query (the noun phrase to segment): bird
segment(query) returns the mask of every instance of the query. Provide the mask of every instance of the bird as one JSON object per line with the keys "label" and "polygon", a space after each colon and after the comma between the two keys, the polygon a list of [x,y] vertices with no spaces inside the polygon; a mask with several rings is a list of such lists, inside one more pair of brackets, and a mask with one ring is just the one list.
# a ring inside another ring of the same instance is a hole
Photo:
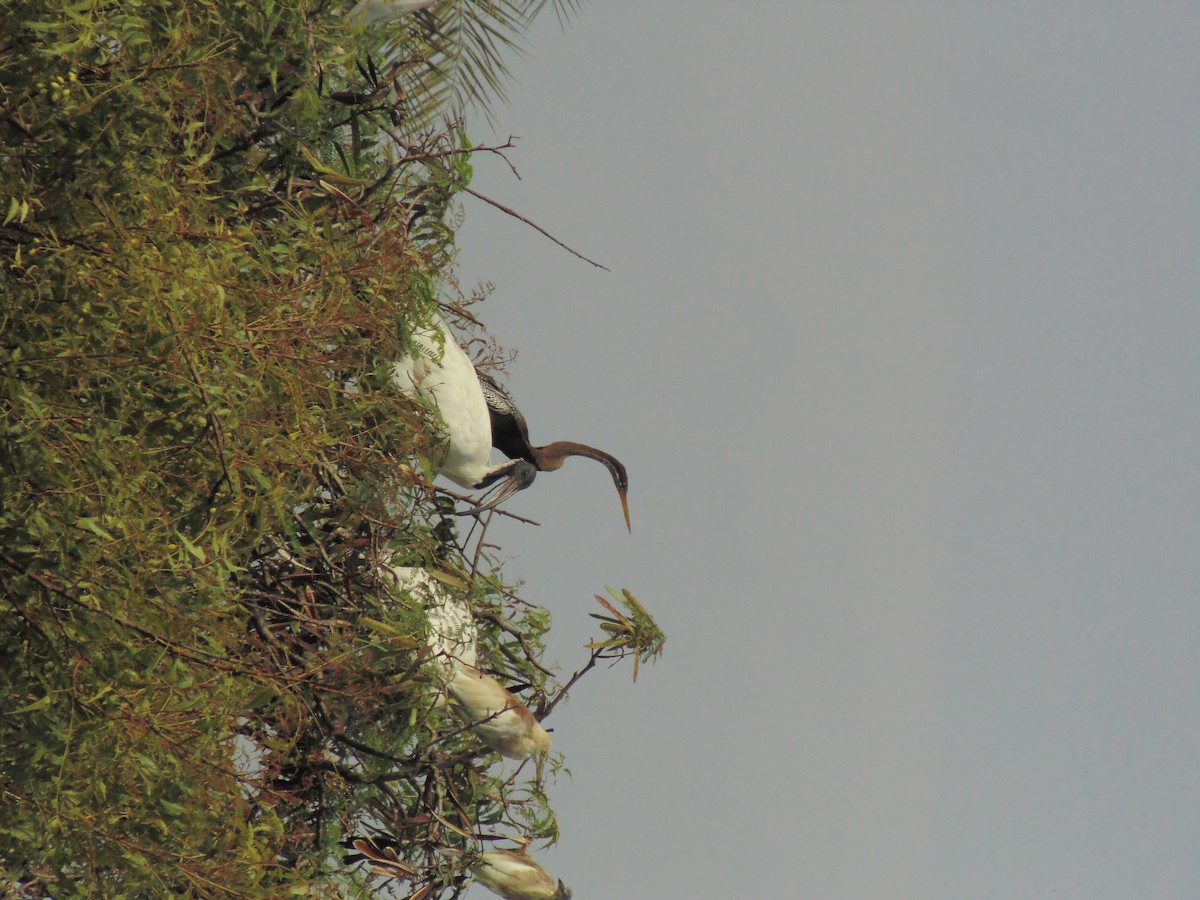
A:
{"label": "bird", "polygon": [[534,465],[538,471],[554,471],[560,468],[569,456],[582,456],[599,461],[609,470],[618,493],[627,527],[631,531],[627,500],[628,478],[624,465],[609,453],[587,445],[571,441],[556,441],[544,446],[534,446],[530,441],[527,422],[509,394],[488,373],[476,372],[489,413],[492,445],[510,459],[522,459]]}
{"label": "bird", "polygon": [[460,667],[474,668],[477,663],[476,643],[478,636],[475,620],[467,603],[456,597],[426,569],[386,564],[381,568],[399,590],[409,596],[423,608],[429,626],[427,644],[431,652],[430,664],[443,684],[451,682]]}
{"label": "bird", "polygon": [[475,368],[440,316],[436,316],[428,327],[414,329],[412,337],[414,353],[394,363],[392,381],[403,393],[423,399],[437,408],[445,427],[446,447],[434,464],[438,473],[465,488],[481,489],[507,479],[491,499],[465,512],[474,513],[494,508],[513,494],[533,483],[537,473],[536,464],[523,458],[512,458],[494,466],[489,460],[492,443],[491,417]]}
{"label": "bird", "polygon": [[456,671],[446,687],[453,701],[451,709],[487,746],[508,758],[521,760],[537,757],[539,781],[541,765],[551,749],[551,737],[526,706],[493,678],[470,666],[456,665]]}
{"label": "bird", "polygon": [[[427,642],[432,654],[430,662],[452,701],[452,711],[487,746],[508,758],[521,760],[536,757],[539,782],[543,763],[551,748],[551,737],[524,704],[494,679],[477,668],[477,627],[467,603],[453,596],[427,569],[384,564],[381,568],[400,590],[422,606],[429,624]],[[445,696],[440,694],[435,706],[444,702]]]}
{"label": "bird", "polygon": [[544,868],[525,855],[505,850],[495,850],[482,853],[478,862],[471,868],[477,881],[506,900],[570,900],[573,892],[560,880],[556,881]]}
{"label": "bird", "polygon": [[[505,850],[488,851],[475,855],[457,848],[439,847],[437,851],[448,857],[458,859],[474,857],[474,862],[468,863],[477,881],[506,900],[571,900],[573,893],[561,880],[555,881],[545,869],[524,854]],[[357,853],[346,856],[349,862],[368,862],[372,873],[408,880],[418,875],[417,870],[401,859],[395,841],[378,837],[366,838],[352,838],[348,845]],[[428,897],[433,893],[432,885],[426,884],[410,895],[409,900]]]}

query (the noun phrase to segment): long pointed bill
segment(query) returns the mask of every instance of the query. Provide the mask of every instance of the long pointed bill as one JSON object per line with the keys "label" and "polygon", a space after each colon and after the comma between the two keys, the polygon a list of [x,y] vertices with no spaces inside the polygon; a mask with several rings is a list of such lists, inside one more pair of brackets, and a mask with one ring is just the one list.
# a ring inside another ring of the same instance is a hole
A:
{"label": "long pointed bill", "polygon": [[625,519],[627,526],[627,530],[631,533],[630,515],[628,508],[626,492],[624,491],[619,491],[619,495]]}

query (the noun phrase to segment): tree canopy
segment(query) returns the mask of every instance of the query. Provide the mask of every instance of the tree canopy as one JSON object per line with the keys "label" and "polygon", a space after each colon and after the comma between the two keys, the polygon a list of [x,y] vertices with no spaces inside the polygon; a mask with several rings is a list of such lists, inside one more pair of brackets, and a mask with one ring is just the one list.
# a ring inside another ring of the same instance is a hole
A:
{"label": "tree canopy", "polygon": [[[378,29],[355,28],[342,5],[314,0],[153,3],[82,0],[0,5],[0,584],[4,623],[0,644],[0,888],[35,896],[371,895],[381,880],[348,849],[356,835],[381,839],[408,879],[391,882],[398,895],[456,896],[484,837],[555,841],[558,829],[541,783],[524,768],[513,773],[437,703],[421,605],[379,575],[390,564],[428,567],[475,612],[482,656],[537,711],[548,712],[563,692],[540,661],[550,617],[516,597],[476,533],[472,544],[448,497],[431,489],[438,416],[390,385],[391,368],[413,323],[429,320],[440,303],[475,335],[479,331],[453,273],[459,192],[470,182],[472,145],[455,115],[456,99],[484,100],[502,82],[501,50],[514,44],[541,3],[458,3]],[[662,644],[652,621],[615,616],[591,654],[652,656]],[[495,354],[484,338],[475,337],[477,355]]]}

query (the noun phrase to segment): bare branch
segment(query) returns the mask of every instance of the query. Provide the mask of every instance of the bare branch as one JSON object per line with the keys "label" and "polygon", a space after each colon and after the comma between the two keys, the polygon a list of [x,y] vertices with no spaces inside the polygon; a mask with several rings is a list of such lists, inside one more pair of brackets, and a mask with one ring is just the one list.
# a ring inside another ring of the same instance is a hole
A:
{"label": "bare branch", "polygon": [[543,228],[514,210],[468,187],[463,191],[489,204],[533,228],[558,245],[580,259],[606,271],[612,272],[608,267],[581,254],[555,237]]}

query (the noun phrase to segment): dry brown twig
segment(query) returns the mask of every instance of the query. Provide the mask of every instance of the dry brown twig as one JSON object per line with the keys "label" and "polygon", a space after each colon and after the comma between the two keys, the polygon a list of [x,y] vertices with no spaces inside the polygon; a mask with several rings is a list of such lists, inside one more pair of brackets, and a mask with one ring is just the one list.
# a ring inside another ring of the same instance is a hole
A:
{"label": "dry brown twig", "polygon": [[549,232],[526,217],[517,212],[513,209],[490,198],[468,187],[464,187],[462,191],[487,203],[533,228],[556,244],[580,259],[607,272],[612,272],[608,267],[585,256],[564,243]]}

